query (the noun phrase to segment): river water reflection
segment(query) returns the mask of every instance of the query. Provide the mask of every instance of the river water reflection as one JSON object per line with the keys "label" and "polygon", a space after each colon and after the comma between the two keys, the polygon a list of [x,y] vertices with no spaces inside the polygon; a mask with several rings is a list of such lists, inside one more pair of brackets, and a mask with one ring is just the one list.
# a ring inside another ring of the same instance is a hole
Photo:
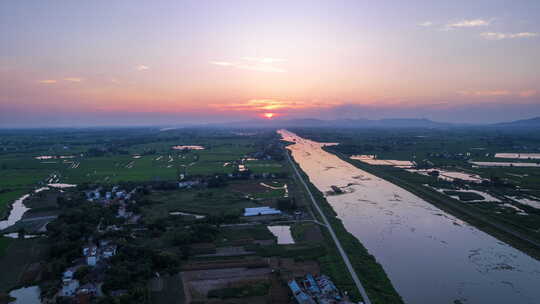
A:
{"label": "river water reflection", "polygon": [[29,287],[25,287],[14,290],[9,293],[10,296],[16,298],[16,300],[12,302],[9,303],[12,304],[39,304],[41,303],[40,296],[40,290],[38,286],[31,286]]}
{"label": "river water reflection", "polygon": [[296,143],[289,146],[293,157],[315,186],[323,193],[332,190],[331,186],[338,186],[344,190],[345,194],[327,196],[328,201],[336,212],[348,231],[355,235],[383,266],[395,287],[407,303],[421,304],[426,303],[471,303],[540,303],[540,262],[435,207],[416,196],[395,185],[357,168],[322,149],[325,144],[304,139],[286,130],[278,130],[284,140]]}

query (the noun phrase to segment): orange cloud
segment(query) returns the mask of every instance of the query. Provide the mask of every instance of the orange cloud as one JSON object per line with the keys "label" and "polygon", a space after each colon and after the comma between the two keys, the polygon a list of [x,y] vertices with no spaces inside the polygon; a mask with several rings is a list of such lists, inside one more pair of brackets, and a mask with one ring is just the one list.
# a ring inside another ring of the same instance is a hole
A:
{"label": "orange cloud", "polygon": [[522,97],[531,97],[537,95],[538,92],[535,90],[526,90],[519,92],[519,96]]}
{"label": "orange cloud", "polygon": [[57,83],[57,80],[51,79],[48,79],[44,80],[39,80],[38,83],[45,84],[53,84]]}
{"label": "orange cloud", "polygon": [[211,105],[211,106],[220,110],[237,111],[255,112],[278,111],[298,110],[320,108],[328,108],[336,106],[341,104],[333,103],[308,102],[291,101],[287,101],[271,99],[253,99],[242,103],[220,104],[215,104]]}

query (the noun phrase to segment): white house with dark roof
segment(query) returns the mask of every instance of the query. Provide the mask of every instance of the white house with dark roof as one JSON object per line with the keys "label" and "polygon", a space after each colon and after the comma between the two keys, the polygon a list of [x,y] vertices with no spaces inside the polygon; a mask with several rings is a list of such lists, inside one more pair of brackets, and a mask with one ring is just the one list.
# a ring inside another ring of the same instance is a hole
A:
{"label": "white house with dark roof", "polygon": [[96,245],[91,245],[83,247],[83,255],[85,256],[86,260],[88,266],[95,266],[99,260],[98,249]]}

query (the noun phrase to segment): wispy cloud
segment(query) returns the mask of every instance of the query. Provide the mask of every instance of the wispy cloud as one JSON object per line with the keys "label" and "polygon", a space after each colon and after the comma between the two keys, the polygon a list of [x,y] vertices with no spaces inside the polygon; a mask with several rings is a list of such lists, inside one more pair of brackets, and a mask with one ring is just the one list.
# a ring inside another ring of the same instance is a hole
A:
{"label": "wispy cloud", "polygon": [[476,97],[487,97],[508,96],[530,97],[536,95],[538,91],[532,89],[520,91],[513,91],[501,89],[494,90],[464,90],[456,92],[460,95]]}
{"label": "wispy cloud", "polygon": [[465,90],[463,91],[458,91],[457,93],[461,95],[468,96],[507,96],[512,95],[512,92],[511,92],[507,90],[480,90],[476,91],[472,90]]}
{"label": "wispy cloud", "polygon": [[279,62],[283,62],[286,60],[284,59],[278,58],[260,57],[242,57],[241,59],[248,61],[261,63],[262,64],[270,64]]}
{"label": "wispy cloud", "polygon": [[68,77],[63,79],[66,81],[73,82],[80,82],[84,80],[82,78],[74,77]]}
{"label": "wispy cloud", "polygon": [[482,19],[472,19],[468,20],[464,19],[459,21],[450,23],[446,25],[446,29],[466,28],[475,27],[479,27],[486,26],[490,25],[491,21],[486,20]]}
{"label": "wispy cloud", "polygon": [[286,72],[286,70],[280,67],[275,66],[274,64],[280,62],[284,62],[284,59],[263,57],[243,57],[237,61],[211,61],[210,64],[221,66],[228,67],[245,70],[249,70],[263,72],[277,72],[279,73]]}
{"label": "wispy cloud", "polygon": [[234,63],[230,62],[220,61],[211,61],[210,63],[215,65],[224,66],[234,66]]}
{"label": "wispy cloud", "polygon": [[50,79],[38,80],[38,83],[43,84],[54,84],[58,83],[62,81],[69,82],[81,82],[85,79],[78,77],[67,77],[59,80],[55,79]]}
{"label": "wispy cloud", "polygon": [[427,27],[429,27],[433,25],[433,22],[429,21],[425,21],[425,22],[418,23],[418,26]]}
{"label": "wispy cloud", "polygon": [[530,38],[539,36],[539,34],[538,33],[530,32],[508,33],[494,32],[485,32],[480,34],[484,39],[493,40],[514,39],[517,38]]}
{"label": "wispy cloud", "polygon": [[150,69],[149,68],[148,66],[144,65],[139,65],[134,68],[138,71],[142,71]]}
{"label": "wispy cloud", "polygon": [[57,83],[57,80],[53,79],[48,79],[44,80],[39,80],[38,83],[45,84],[53,84]]}

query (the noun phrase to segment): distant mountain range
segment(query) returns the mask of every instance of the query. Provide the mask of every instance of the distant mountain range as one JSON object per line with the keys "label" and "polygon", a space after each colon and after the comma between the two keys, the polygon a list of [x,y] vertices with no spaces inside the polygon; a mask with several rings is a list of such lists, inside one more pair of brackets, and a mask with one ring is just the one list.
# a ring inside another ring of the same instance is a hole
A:
{"label": "distant mountain range", "polygon": [[263,119],[215,124],[211,124],[208,126],[216,126],[234,128],[281,128],[304,127],[323,127],[346,128],[426,128],[441,129],[465,127],[513,128],[540,128],[540,117],[530,119],[499,123],[479,125],[437,122],[427,119],[411,119],[407,118],[383,119],[376,120],[364,119],[342,119],[328,120],[305,118],[307,119],[281,119],[261,120]]}
{"label": "distant mountain range", "polygon": [[531,128],[540,128],[540,117],[537,117],[529,119],[507,122],[499,123],[491,125],[491,126],[501,128]]}
{"label": "distant mountain range", "polygon": [[399,128],[403,127],[420,128],[441,128],[454,126],[453,124],[436,122],[426,119],[383,119],[379,120],[359,119],[350,119],[330,120],[312,119],[309,118],[305,119],[283,119],[261,120],[254,120],[226,123],[220,124],[218,125],[229,127],[237,127],[241,128],[246,127],[267,127],[271,128],[280,127],[325,127],[348,128]]}

